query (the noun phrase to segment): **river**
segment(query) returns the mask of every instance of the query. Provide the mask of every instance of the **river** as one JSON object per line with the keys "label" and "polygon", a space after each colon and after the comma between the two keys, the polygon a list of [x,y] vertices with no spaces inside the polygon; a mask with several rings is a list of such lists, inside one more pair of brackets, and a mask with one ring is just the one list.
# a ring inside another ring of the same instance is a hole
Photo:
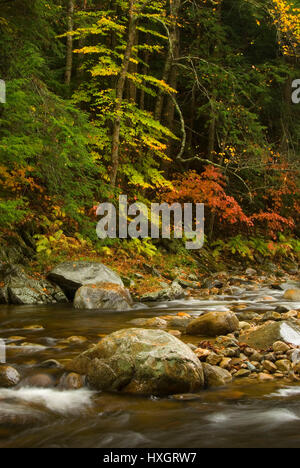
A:
{"label": "river", "polygon": [[[258,447],[300,447],[300,385],[277,382],[259,383],[255,380],[241,379],[224,388],[202,391],[195,395],[178,395],[165,398],[149,398],[117,394],[97,393],[87,389],[61,391],[56,388],[36,388],[23,385],[15,389],[0,389],[0,448],[35,447],[151,448]],[[206,310],[226,310],[235,305],[245,305],[246,309],[262,312],[275,309],[282,301],[282,292],[270,290],[266,287],[238,296],[224,296],[215,301],[184,300],[157,304],[150,307],[138,305],[130,312],[84,311],[73,309],[71,305],[61,306],[0,306],[0,337],[6,341],[7,360],[10,365],[16,366],[24,378],[33,374],[49,372],[55,377],[56,370],[41,369],[40,364],[47,359],[70,359],[107,334],[122,328],[130,327],[130,320],[141,317],[148,317],[185,312],[195,316]],[[84,336],[87,340],[82,343],[65,343],[64,339],[74,336]],[[8,339],[20,335],[27,346],[20,346],[18,341]],[[183,337],[184,341],[197,344],[199,337]],[[261,300],[265,296],[272,296],[276,301],[265,302]],[[293,303],[291,308],[300,308],[300,304]],[[37,349],[32,344],[41,345]]]}

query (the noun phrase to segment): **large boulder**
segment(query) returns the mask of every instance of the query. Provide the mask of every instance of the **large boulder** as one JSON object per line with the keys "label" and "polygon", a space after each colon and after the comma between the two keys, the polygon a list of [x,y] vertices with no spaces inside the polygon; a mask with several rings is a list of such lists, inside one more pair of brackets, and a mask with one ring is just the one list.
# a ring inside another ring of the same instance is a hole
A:
{"label": "large boulder", "polygon": [[75,294],[74,303],[74,308],[87,309],[106,309],[122,311],[131,309],[132,301],[129,291],[122,286],[116,284],[104,282],[93,284],[88,284],[80,287]]}
{"label": "large boulder", "polygon": [[202,365],[196,356],[189,347],[175,337],[162,330],[151,330],[131,328],[132,329],[121,330],[105,337],[99,344],[83,353],[68,365],[69,370],[86,376],[89,385],[97,390],[108,391],[120,391],[130,393],[148,395],[166,395],[176,393],[194,392],[204,387],[204,378]]}
{"label": "large boulder", "polygon": [[253,330],[246,331],[243,335],[240,336],[240,341],[247,344],[251,347],[262,350],[271,347],[274,343],[279,341],[292,344],[300,347],[300,327],[295,324],[295,323],[287,321],[268,323]]}
{"label": "large boulder", "polygon": [[287,289],[284,294],[284,299],[288,301],[300,301],[300,289]]}
{"label": "large boulder", "polygon": [[76,292],[81,286],[88,284],[94,284],[104,282],[116,284],[123,287],[124,285],[120,277],[108,267],[101,263],[84,261],[75,261],[73,262],[65,262],[55,267],[48,275],[49,280],[60,286],[70,300],[73,300]]}
{"label": "large boulder", "polygon": [[225,312],[210,312],[203,315],[195,319],[188,324],[186,331],[187,334],[194,335],[199,335],[209,337],[224,335],[235,331],[239,329],[239,321],[235,314],[235,313],[229,311]]}
{"label": "large boulder", "polygon": [[37,280],[27,275],[24,270],[20,265],[14,265],[1,263],[0,266],[0,282],[2,285],[0,288],[0,304],[11,304],[22,305],[60,303],[67,302],[67,298],[61,289],[57,286],[52,284],[48,281],[41,279]]}

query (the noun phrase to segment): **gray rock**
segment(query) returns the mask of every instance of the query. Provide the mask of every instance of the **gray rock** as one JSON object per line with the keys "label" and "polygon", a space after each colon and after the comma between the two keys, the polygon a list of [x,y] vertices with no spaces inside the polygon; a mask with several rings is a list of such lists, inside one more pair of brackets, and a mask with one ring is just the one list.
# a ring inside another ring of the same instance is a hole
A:
{"label": "gray rock", "polygon": [[298,280],[298,282],[293,281],[289,281],[287,282],[278,284],[277,287],[277,289],[279,289],[283,291],[285,291],[289,289],[299,288],[300,285]]}
{"label": "gray rock", "polygon": [[95,284],[87,284],[79,288],[75,294],[74,303],[74,308],[87,309],[97,309],[102,310],[106,309],[122,311],[131,309],[132,301],[129,291],[122,286],[116,284],[105,282],[100,282]]}
{"label": "gray rock", "polygon": [[75,261],[73,262],[65,262],[55,267],[48,275],[48,279],[61,287],[69,299],[73,300],[76,292],[81,286],[88,284],[94,284],[104,282],[116,284],[123,287],[124,285],[120,277],[108,267],[100,263],[84,261]]}
{"label": "gray rock", "polygon": [[28,276],[20,265],[0,264],[0,282],[5,284],[0,290],[0,303],[20,305],[41,304],[60,303],[67,302],[67,299],[62,290],[57,286],[55,286],[48,281],[42,279],[40,280],[36,280]]}
{"label": "gray rock", "polygon": [[202,365],[190,348],[175,337],[161,330],[149,330],[132,328],[118,331],[107,336],[98,344],[73,360],[68,366],[68,370],[87,376],[88,383],[92,388],[105,391],[119,391],[136,394],[153,395],[163,395],[192,392],[199,390],[204,387],[204,378]]}
{"label": "gray rock", "polygon": [[215,336],[225,335],[229,333],[233,332],[239,329],[239,321],[236,316],[233,312],[227,311],[229,312],[210,312],[199,317],[191,321],[187,326],[186,333],[190,335]]}
{"label": "gray rock", "polygon": [[300,349],[296,349],[292,350],[292,351],[290,355],[291,362],[294,364],[299,364],[300,362]]}
{"label": "gray rock", "polygon": [[272,346],[275,342],[279,341],[300,346],[300,328],[292,322],[288,321],[282,321],[278,322],[268,323],[254,330],[247,331],[240,337],[240,341],[247,344],[252,347],[258,349],[267,349]]}
{"label": "gray rock", "polygon": [[168,301],[183,298],[185,295],[183,288],[179,285],[177,281],[173,281],[173,282],[170,287],[164,289],[153,293],[148,293],[144,295],[140,298],[142,302],[147,302]]}

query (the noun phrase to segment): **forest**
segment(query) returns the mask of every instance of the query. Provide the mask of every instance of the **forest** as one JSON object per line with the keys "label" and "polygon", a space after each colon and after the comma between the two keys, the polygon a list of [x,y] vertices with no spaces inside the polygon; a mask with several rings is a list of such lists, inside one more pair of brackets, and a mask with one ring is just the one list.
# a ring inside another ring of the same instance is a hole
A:
{"label": "forest", "polygon": [[[97,204],[107,201],[117,203],[120,194],[126,194],[130,202],[205,203],[205,246],[216,254],[234,255],[251,260],[255,254],[268,258],[280,257],[297,258],[299,251],[299,195],[300,107],[298,103],[300,73],[299,58],[300,48],[299,3],[285,0],[146,0],[84,1],[1,0],[0,77],[6,84],[7,102],[0,105],[0,206],[1,244],[7,248],[15,243],[23,245],[23,255],[34,251],[38,264],[52,263],[59,257],[113,256],[122,250],[151,256],[160,246],[148,240],[98,240],[95,232]],[[182,243],[172,248],[180,251]]]}

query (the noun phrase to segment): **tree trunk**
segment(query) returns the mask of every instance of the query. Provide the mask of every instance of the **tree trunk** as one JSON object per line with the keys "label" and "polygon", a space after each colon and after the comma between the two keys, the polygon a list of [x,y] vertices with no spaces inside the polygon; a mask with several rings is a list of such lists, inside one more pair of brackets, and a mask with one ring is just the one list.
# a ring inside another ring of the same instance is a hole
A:
{"label": "tree trunk", "polygon": [[121,121],[121,112],[123,100],[126,78],[131,57],[136,35],[136,22],[137,18],[135,15],[134,6],[135,0],[130,0],[129,5],[129,14],[128,37],[127,44],[119,77],[117,82],[116,89],[115,121],[113,126],[112,149],[111,161],[112,165],[110,177],[111,185],[115,188],[119,162],[120,131]]}
{"label": "tree trunk", "polygon": [[[143,67],[142,74],[145,75],[147,74],[148,70],[148,66],[150,54],[148,50],[146,50],[144,54],[144,61],[145,65]],[[140,94],[140,109],[143,110],[145,109],[145,93],[144,89],[141,89]]]}
{"label": "tree trunk", "polygon": [[[67,43],[66,60],[65,79],[65,83],[69,86],[71,82],[72,73],[73,53],[73,37],[70,33],[67,36]],[[74,32],[73,31],[74,27],[74,23],[73,19],[74,15],[74,2],[73,0],[69,0],[68,4],[67,23],[68,33]]]}
{"label": "tree trunk", "polygon": [[[136,102],[137,94],[137,88],[135,84],[132,80],[128,80],[128,97],[132,102]],[[138,69],[138,64],[136,63],[130,62],[129,65],[129,73],[133,75],[135,75],[137,73]],[[139,35],[138,36],[138,31],[136,31],[134,45],[138,45]]]}
{"label": "tree trunk", "polygon": [[[162,79],[163,81],[168,82],[173,65],[174,55],[178,46],[177,41],[178,41],[177,22],[177,18],[178,14],[181,4],[181,0],[170,0],[170,16],[172,19],[172,23],[170,27],[169,34],[169,46],[164,68]],[[158,94],[154,113],[155,119],[160,121],[162,113],[164,98],[163,92],[160,90]]]}

